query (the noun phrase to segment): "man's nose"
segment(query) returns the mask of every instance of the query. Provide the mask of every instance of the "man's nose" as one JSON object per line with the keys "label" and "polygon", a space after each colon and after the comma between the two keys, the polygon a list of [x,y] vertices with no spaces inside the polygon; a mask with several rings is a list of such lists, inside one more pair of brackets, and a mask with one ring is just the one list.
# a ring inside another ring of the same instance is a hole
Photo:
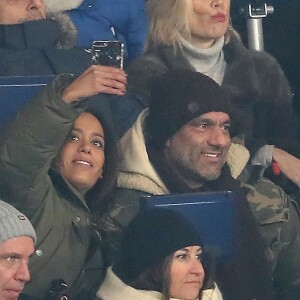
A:
{"label": "man's nose", "polygon": [[36,9],[42,7],[44,5],[44,1],[42,0],[31,0],[28,7],[30,9]]}
{"label": "man's nose", "polygon": [[30,274],[28,266],[28,262],[24,260],[25,261],[21,261],[16,271],[15,275],[15,279],[19,281],[26,282],[28,282],[30,279]]}
{"label": "man's nose", "polygon": [[227,146],[230,140],[228,132],[226,132],[219,126],[217,125],[212,127],[209,133],[208,142],[208,144],[214,146],[223,147]]}

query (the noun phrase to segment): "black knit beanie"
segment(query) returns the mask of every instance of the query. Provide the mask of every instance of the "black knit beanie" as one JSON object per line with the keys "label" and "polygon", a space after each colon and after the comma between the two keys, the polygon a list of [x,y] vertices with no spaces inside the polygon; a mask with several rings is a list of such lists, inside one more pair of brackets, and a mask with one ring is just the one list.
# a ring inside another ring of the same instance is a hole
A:
{"label": "black knit beanie", "polygon": [[182,127],[193,119],[209,112],[223,112],[232,117],[230,101],[228,96],[224,91],[214,80],[203,74],[195,71],[183,69],[179,69],[169,71],[153,79],[150,85],[150,100],[149,115],[147,119],[146,125],[147,141],[157,149],[163,148],[166,141]]}
{"label": "black knit beanie", "polygon": [[123,282],[127,284],[138,278],[142,274],[150,267],[155,267],[169,255],[178,250],[188,246],[202,245],[199,235],[193,225],[181,215],[169,209],[161,208],[153,208],[137,215],[130,223],[125,231],[121,249],[121,254],[119,262],[113,268],[114,272]]}

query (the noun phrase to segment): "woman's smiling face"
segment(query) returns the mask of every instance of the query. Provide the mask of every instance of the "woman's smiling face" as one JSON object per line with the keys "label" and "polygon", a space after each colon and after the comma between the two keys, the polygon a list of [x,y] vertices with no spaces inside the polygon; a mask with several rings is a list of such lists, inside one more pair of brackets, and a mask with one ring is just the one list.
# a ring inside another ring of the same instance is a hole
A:
{"label": "woman's smiling face", "polygon": [[61,151],[58,163],[58,169],[60,173],[64,178],[67,181],[76,189],[81,193],[84,193],[91,189],[102,175],[103,168],[105,157],[104,153],[105,139],[103,128],[98,119],[93,115],[89,113],[82,113],[75,122],[71,132]]}

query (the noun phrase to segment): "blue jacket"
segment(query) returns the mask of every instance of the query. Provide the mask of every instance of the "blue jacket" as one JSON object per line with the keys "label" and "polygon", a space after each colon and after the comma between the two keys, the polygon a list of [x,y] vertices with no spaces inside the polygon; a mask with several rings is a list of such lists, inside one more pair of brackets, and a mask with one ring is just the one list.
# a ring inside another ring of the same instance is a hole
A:
{"label": "blue jacket", "polygon": [[[147,30],[147,18],[145,10],[145,0],[84,0],[82,4],[75,9],[69,11],[69,14],[78,31],[78,45],[86,47],[90,47],[94,40],[119,40],[125,43],[125,56],[128,62],[129,61],[143,53]],[[112,28],[114,28],[115,35],[114,36]]]}

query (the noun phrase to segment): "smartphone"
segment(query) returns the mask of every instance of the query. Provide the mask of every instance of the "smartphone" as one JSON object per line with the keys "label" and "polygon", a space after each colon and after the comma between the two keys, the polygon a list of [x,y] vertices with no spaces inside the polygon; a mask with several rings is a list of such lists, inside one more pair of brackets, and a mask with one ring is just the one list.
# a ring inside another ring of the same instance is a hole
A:
{"label": "smartphone", "polygon": [[124,59],[124,45],[122,42],[118,41],[94,41],[92,45],[91,51],[92,59],[92,63],[95,64],[107,66],[112,66],[114,67],[123,69]]}

